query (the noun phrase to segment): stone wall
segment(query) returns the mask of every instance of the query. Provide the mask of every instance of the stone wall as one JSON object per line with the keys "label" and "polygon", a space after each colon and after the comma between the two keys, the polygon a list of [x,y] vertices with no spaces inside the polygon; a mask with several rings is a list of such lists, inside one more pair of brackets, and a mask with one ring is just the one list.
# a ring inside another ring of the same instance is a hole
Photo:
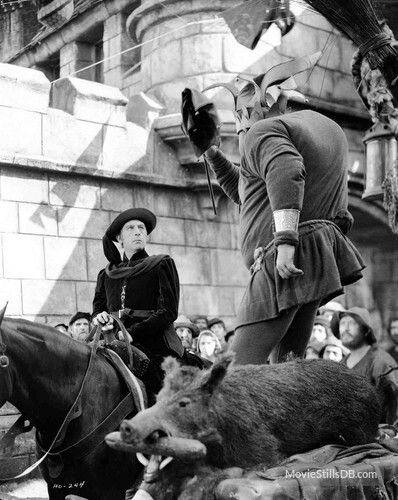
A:
{"label": "stone wall", "polygon": [[90,311],[97,273],[106,263],[102,253],[101,238],[105,230],[117,213],[131,206],[147,206],[159,216],[158,226],[151,237],[150,252],[167,252],[175,258],[181,281],[181,311],[190,314],[202,312],[212,315],[220,314],[232,323],[247,275],[239,256],[236,225],[237,214],[225,199],[220,201],[218,217],[210,221],[206,210],[207,196],[201,186],[197,187],[192,170],[181,168],[172,149],[163,143],[156,133],[126,120],[126,100],[118,89],[78,79],[67,79],[54,85],[51,92],[48,80],[38,71],[2,64],[0,68],[0,120],[8,125],[0,138],[0,215],[1,249],[0,274],[2,278],[0,292],[1,302],[9,301],[7,313],[54,324],[68,319],[77,310]]}

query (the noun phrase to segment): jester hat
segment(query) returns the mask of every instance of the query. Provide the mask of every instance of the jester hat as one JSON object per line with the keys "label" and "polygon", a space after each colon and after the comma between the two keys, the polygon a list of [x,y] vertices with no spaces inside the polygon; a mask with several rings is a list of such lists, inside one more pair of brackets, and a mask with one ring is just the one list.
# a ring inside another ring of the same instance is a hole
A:
{"label": "jester hat", "polygon": [[[233,83],[219,83],[213,84],[205,88],[202,92],[219,87],[223,87],[230,91],[234,99],[234,115],[238,134],[243,131],[247,131],[254,123],[262,119],[282,114],[285,112],[288,99],[294,96],[303,102],[306,102],[304,95],[296,91],[297,86],[293,76],[312,68],[316,63],[321,55],[321,51],[316,53],[297,59],[291,60],[272,67],[267,72],[260,75],[251,80],[241,77],[238,78],[247,82],[239,91]],[[279,94],[275,99],[269,90],[271,86],[277,86],[279,90]]]}

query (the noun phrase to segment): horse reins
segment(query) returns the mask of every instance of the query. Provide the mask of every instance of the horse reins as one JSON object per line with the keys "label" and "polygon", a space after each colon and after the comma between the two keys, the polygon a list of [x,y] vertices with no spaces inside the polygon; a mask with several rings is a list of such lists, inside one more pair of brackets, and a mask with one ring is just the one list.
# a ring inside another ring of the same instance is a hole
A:
{"label": "horse reins", "polygon": [[[41,458],[21,473],[15,476],[4,478],[0,478],[0,482],[8,481],[20,478],[26,476],[41,464],[49,455],[58,454],[69,451],[80,446],[96,432],[99,428],[103,428],[112,416],[123,413],[128,406],[128,397],[124,398],[120,404],[112,411],[110,415],[85,437],[61,451],[55,453],[51,453],[54,447],[62,440],[75,411],[79,404],[85,384],[91,372],[93,361],[99,345],[101,330],[101,325],[94,326],[93,342],[90,354],[89,362],[78,393],[64,420],[49,447]],[[146,399],[138,382],[132,372],[129,373],[133,383],[134,389],[128,384],[130,392],[129,396],[133,395],[133,401],[142,411],[146,406]],[[133,370],[133,356],[131,346],[127,336],[127,332],[122,322],[117,317],[112,315],[116,321],[122,332],[126,343],[129,361],[129,369]],[[2,333],[0,327],[0,368],[8,368],[9,364],[9,359],[5,354],[6,350],[6,346],[2,340]],[[115,357],[119,358],[121,365],[125,366],[124,364],[116,353],[112,353]],[[26,419],[21,415],[17,423]],[[10,376],[8,369],[6,373]],[[21,428],[21,423],[18,427]]]}
{"label": "horse reins", "polygon": [[[0,478],[0,482],[9,481],[23,477],[31,472],[43,462],[59,440],[59,437],[63,434],[71,420],[76,407],[79,402],[87,379],[91,371],[94,357],[98,346],[101,330],[100,325],[95,327],[94,339],[87,368],[78,393],[72,405],[48,449],[41,458],[21,473],[15,476],[4,478]],[[1,328],[0,329],[0,352],[2,353],[0,357],[0,364],[2,358],[6,358],[7,365],[0,365],[1,368],[7,368],[9,365],[8,357],[4,355],[6,347],[2,341]]]}

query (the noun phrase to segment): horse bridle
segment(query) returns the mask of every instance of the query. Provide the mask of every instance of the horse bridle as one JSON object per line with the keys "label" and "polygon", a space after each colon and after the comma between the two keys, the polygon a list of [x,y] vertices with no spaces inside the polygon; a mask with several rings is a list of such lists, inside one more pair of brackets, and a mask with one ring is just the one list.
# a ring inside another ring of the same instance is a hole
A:
{"label": "horse bridle", "polygon": [[0,329],[0,368],[8,368],[9,364],[9,359],[7,355],[5,354],[6,352],[7,347],[3,340],[1,326]]}
{"label": "horse bridle", "polygon": [[[42,457],[20,474],[12,477],[4,478],[0,478],[0,482],[13,480],[24,476],[30,473],[42,463],[50,453],[52,450],[63,438],[70,421],[74,418],[74,413],[76,408],[80,403],[81,398],[86,381],[90,374],[94,359],[99,343],[101,331],[101,326],[97,325],[94,329],[93,341],[88,365],[79,390],[77,395],[64,420],[49,447]],[[9,358],[5,354],[6,350],[6,346],[3,341],[1,327],[0,325],[0,368],[8,368],[9,364]],[[17,422],[19,422],[19,427],[23,426],[23,423],[26,419],[22,414]],[[130,364],[132,368],[132,358],[131,345],[128,351]],[[145,402],[140,405],[136,405],[143,410],[145,407]],[[8,369],[7,371],[10,378],[10,375]],[[128,340],[126,336],[126,343]],[[14,426],[10,429],[12,430]]]}
{"label": "horse bridle", "polygon": [[[20,474],[12,477],[4,478],[0,478],[0,482],[8,481],[22,477],[30,473],[43,462],[48,455],[64,434],[68,425],[72,419],[76,407],[80,401],[86,381],[91,371],[93,360],[97,350],[100,334],[100,328],[97,327],[94,335],[94,339],[87,368],[77,395],[64,420],[45,454],[37,461]],[[0,368],[7,368],[9,365],[9,358],[5,355],[6,347],[2,338],[1,327],[0,328]]]}

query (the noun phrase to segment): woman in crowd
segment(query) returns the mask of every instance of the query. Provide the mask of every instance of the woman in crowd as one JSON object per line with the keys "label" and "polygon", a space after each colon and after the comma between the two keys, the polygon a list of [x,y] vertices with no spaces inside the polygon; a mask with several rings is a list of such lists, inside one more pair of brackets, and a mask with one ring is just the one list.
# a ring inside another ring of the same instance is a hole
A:
{"label": "woman in crowd", "polygon": [[197,350],[201,357],[213,363],[217,360],[217,357],[220,351],[222,350],[221,345],[216,335],[212,331],[208,330],[204,330],[199,334],[197,346]]}

